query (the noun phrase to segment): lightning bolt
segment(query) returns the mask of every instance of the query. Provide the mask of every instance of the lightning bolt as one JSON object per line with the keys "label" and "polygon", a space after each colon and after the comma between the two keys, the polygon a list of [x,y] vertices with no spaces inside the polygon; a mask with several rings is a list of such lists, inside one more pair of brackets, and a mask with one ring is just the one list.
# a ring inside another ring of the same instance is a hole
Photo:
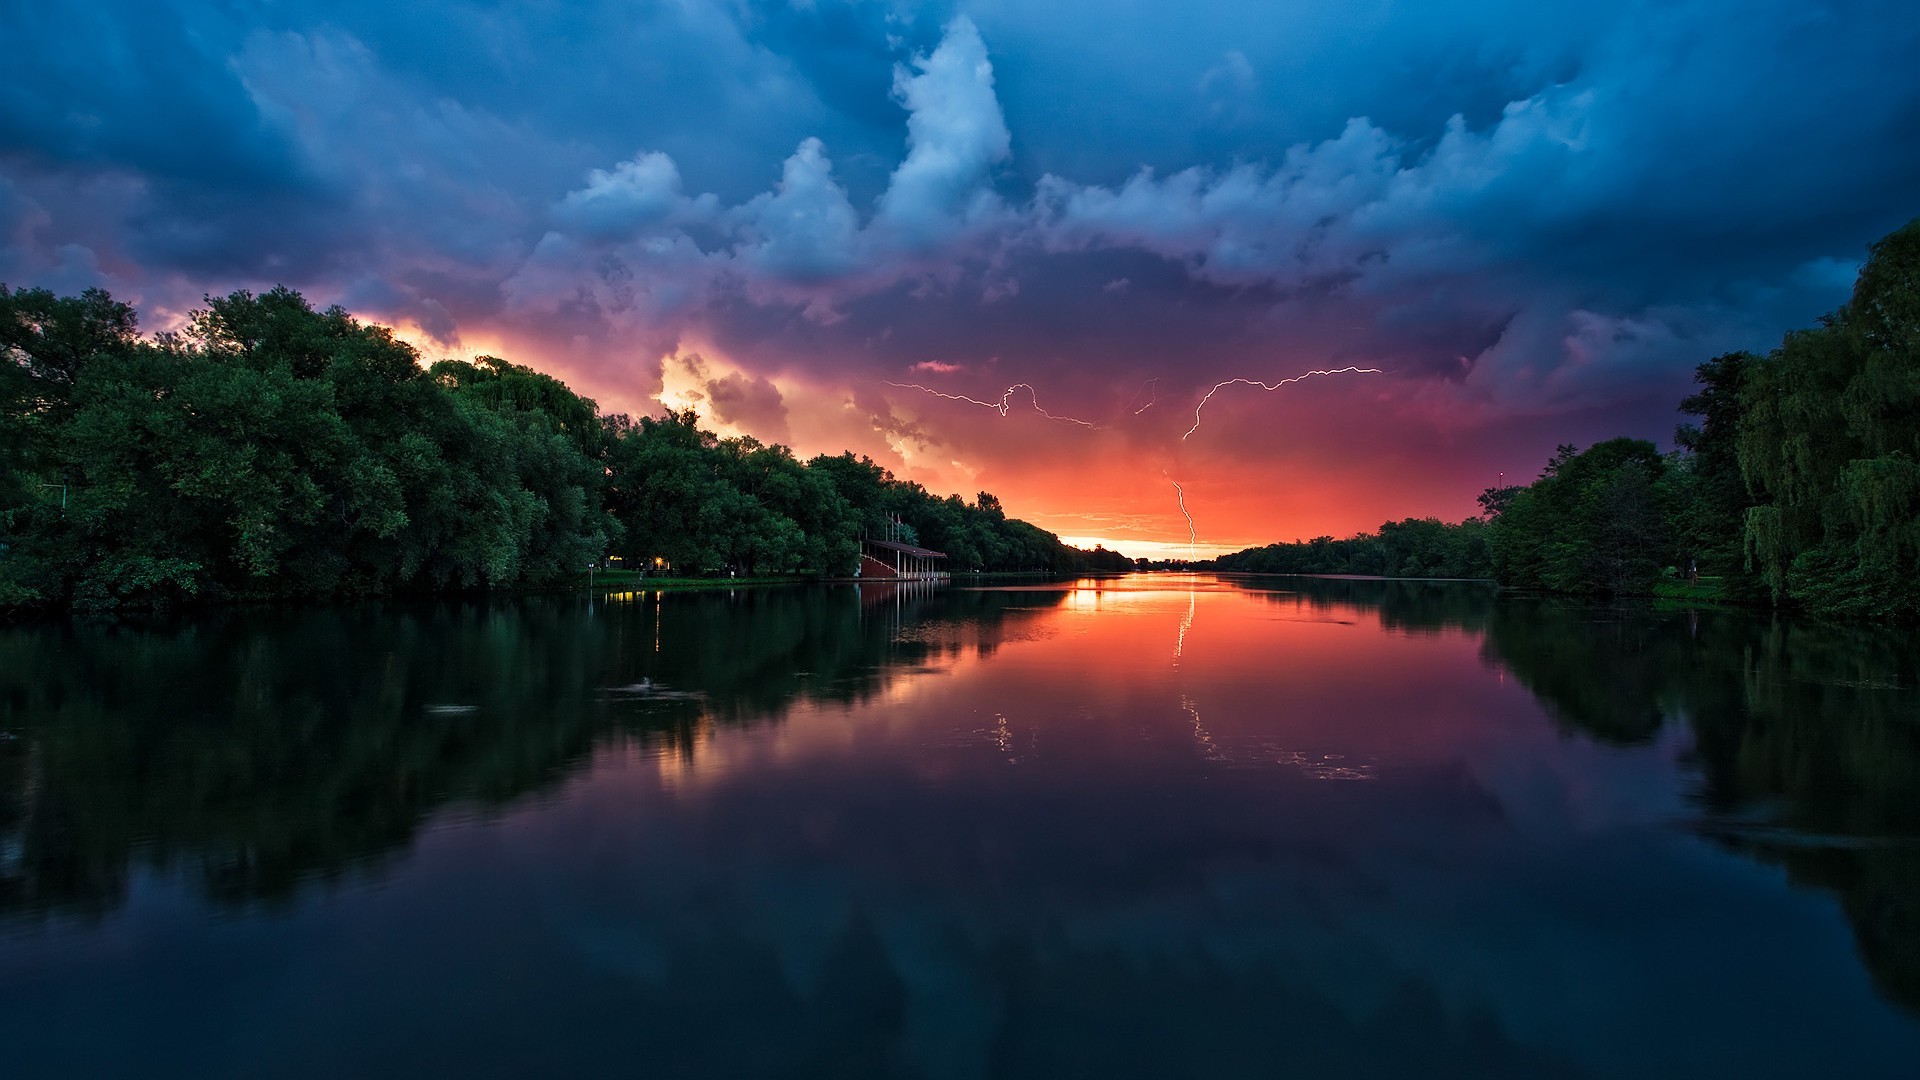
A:
{"label": "lightning bolt", "polygon": [[1028,391],[1033,410],[1048,420],[1073,424],[1092,429],[1099,426],[1091,422],[1068,416],[1052,414],[1039,405],[1036,389],[1029,383],[1017,383],[1007,388],[1002,397],[997,403],[976,399],[963,395],[944,393],[922,385],[883,381],[885,385],[908,389],[914,389],[941,398],[970,404],[997,411],[1003,418],[1009,414],[1016,392],[1023,388]]}
{"label": "lightning bolt", "polygon": [[1189,559],[1193,557],[1197,534],[1193,519],[1184,502],[1184,490],[1180,482],[1169,479],[1176,489],[1179,507],[1189,526],[1190,537],[1189,542]]}
{"label": "lightning bolt", "polygon": [[[1150,397],[1148,401],[1133,411],[1133,415],[1139,415],[1157,403],[1157,383],[1161,380],[1157,377],[1152,377],[1143,385],[1142,389],[1149,391]],[[1137,400],[1139,393],[1137,392],[1133,399]]]}
{"label": "lightning bolt", "polygon": [[1001,405],[972,398],[968,396],[944,393],[922,385],[884,381],[884,384],[899,388],[914,389],[940,398],[967,403],[999,411],[1004,416],[1005,412]]}
{"label": "lightning bolt", "polygon": [[[1049,420],[1098,430],[1101,425],[1071,416],[1053,414],[1040,405],[1036,388],[1031,383],[1021,382],[1007,387],[998,401],[982,400],[967,395],[944,392],[921,384],[881,380],[883,385],[903,389],[910,389],[941,399],[963,403],[994,411],[1004,418],[1009,416],[1019,391],[1026,390],[1033,411]],[[1180,437],[1184,442],[1201,427],[1203,408],[1218,391],[1233,385],[1257,386],[1268,393],[1311,378],[1345,374],[1385,374],[1385,369],[1353,366],[1334,369],[1315,369],[1271,383],[1256,379],[1241,377],[1220,382],[1211,387],[1195,406],[1193,425]],[[1189,527],[1189,560],[1195,558],[1197,545],[1197,527],[1185,503],[1183,485],[1168,478],[1175,488],[1180,510]],[[1156,377],[1148,380],[1141,389],[1149,393],[1149,401],[1131,411],[1136,417],[1157,403],[1157,383],[1161,380]],[[1136,391],[1133,400],[1138,400],[1140,393]]]}
{"label": "lightning bolt", "polygon": [[1238,384],[1258,386],[1269,393],[1285,386],[1315,377],[1347,373],[1384,373],[1383,369],[1350,366],[1341,369],[1321,370],[1317,369],[1270,384],[1255,379],[1237,378],[1218,383],[1204,395],[1196,407],[1194,423],[1182,437],[1183,442],[1197,430],[1201,422],[1201,411],[1209,399],[1222,388]]}

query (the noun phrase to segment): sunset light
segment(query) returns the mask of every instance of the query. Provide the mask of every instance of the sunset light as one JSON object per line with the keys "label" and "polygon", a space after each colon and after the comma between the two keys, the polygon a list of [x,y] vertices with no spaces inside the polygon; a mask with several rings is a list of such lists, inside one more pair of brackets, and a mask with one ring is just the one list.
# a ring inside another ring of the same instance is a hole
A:
{"label": "sunset light", "polygon": [[1920,1064],[1920,5],[1911,0],[1284,0],[568,0],[0,0],[0,1057],[7,1077],[972,1080],[1328,1078],[1912,1078]]}

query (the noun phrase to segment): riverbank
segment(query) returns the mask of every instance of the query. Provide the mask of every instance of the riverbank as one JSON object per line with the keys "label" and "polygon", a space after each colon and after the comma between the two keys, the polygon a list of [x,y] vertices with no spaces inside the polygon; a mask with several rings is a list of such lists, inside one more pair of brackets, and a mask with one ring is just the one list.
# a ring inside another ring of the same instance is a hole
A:
{"label": "riverbank", "polygon": [[943,579],[909,579],[842,577],[826,577],[808,574],[766,575],[747,577],[689,577],[620,570],[579,573],[565,588],[612,591],[627,590],[685,590],[819,584],[879,584],[938,581],[963,584],[985,581],[1048,579],[1084,576],[1121,576],[1113,573],[1061,574],[1046,570],[966,573],[953,574]]}

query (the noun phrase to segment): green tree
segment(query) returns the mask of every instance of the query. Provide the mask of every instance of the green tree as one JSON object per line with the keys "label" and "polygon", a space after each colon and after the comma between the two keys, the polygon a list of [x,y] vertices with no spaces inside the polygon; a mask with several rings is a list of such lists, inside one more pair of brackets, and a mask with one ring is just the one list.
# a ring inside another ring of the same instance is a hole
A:
{"label": "green tree", "polygon": [[1659,483],[1666,466],[1654,445],[1643,440],[1614,438],[1581,452],[1568,445],[1560,446],[1536,482],[1512,496],[1490,526],[1490,543],[1497,580],[1517,587],[1586,594],[1643,594],[1649,591],[1672,550],[1671,530]]}
{"label": "green tree", "polygon": [[1683,567],[1723,579],[1734,595],[1749,595],[1753,579],[1746,572],[1742,536],[1746,511],[1754,503],[1741,470],[1738,451],[1743,413],[1743,388],[1748,372],[1760,359],[1749,352],[1733,352],[1716,357],[1696,368],[1695,380],[1701,389],[1681,402],[1680,411],[1698,419],[1698,423],[1681,424],[1675,432],[1675,443],[1685,452],[1668,472],[1674,500],[1676,539]]}
{"label": "green tree", "polygon": [[1905,618],[1920,616],[1920,219],[1875,243],[1849,303],[1811,330],[1793,333],[1768,357],[1752,364],[1742,388],[1738,459],[1757,503],[1746,511],[1745,547],[1774,597],[1833,614]]}
{"label": "green tree", "polygon": [[718,498],[722,488],[717,476],[718,438],[698,427],[698,417],[691,409],[640,419],[638,423],[621,426],[609,455],[609,507],[623,529],[623,553],[631,564],[649,564],[658,557],[685,571],[719,567],[724,561],[714,516],[703,514],[703,505]]}
{"label": "green tree", "polygon": [[61,427],[72,418],[75,381],[93,366],[118,362],[132,352],[138,342],[136,313],[101,290],[91,289],[76,298],[61,298],[44,289],[11,290],[0,283],[0,609],[47,599],[64,590],[61,572],[66,511],[78,479],[67,472],[56,449]]}

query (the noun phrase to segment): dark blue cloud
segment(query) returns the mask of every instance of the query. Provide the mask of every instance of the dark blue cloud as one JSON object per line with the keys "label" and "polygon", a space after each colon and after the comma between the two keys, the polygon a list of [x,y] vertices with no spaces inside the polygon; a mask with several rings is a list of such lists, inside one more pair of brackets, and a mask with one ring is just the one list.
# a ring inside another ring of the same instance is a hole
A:
{"label": "dark blue cloud", "polygon": [[261,199],[307,185],[300,158],[287,136],[264,119],[229,61],[240,41],[234,27],[220,20],[202,22],[162,4],[93,5],[15,4],[0,12],[0,36],[8,40],[8,77],[0,81],[0,147],[47,162],[85,168],[130,170],[155,181],[177,181]]}
{"label": "dark blue cloud", "polygon": [[893,371],[923,360],[1035,365],[1071,385],[1168,375],[1197,383],[1263,354],[1381,362],[1409,379],[1436,379],[1502,408],[1575,408],[1665,391],[1705,354],[1767,343],[1839,301],[1866,243],[1920,211],[1920,87],[1905,70],[1920,51],[1920,15],[1908,4],[1704,0],[1568,9],[1523,2],[1243,5],[778,2],[511,4],[477,2],[175,5],[127,0],[78,6],[12,4],[0,16],[15,68],[0,90],[0,278],[107,286],[174,311],[203,290],[284,282],[417,327],[449,348],[476,328],[633,357],[696,333],[768,371]]}

